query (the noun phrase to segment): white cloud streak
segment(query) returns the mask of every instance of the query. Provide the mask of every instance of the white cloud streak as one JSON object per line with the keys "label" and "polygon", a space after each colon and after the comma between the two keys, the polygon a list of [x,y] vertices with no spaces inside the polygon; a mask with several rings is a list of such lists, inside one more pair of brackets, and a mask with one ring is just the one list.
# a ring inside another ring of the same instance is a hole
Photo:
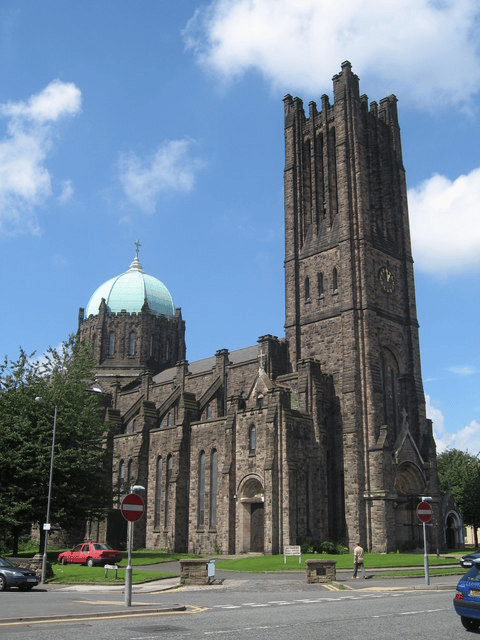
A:
{"label": "white cloud streak", "polygon": [[468,425],[455,432],[448,432],[445,427],[444,418],[442,411],[433,405],[430,396],[426,395],[426,413],[428,418],[432,420],[433,424],[434,439],[436,443],[437,453],[441,453],[448,449],[456,449],[469,452],[474,455],[480,454],[480,423],[473,419]]}
{"label": "white cloud streak", "polygon": [[56,132],[55,125],[65,117],[77,114],[81,108],[81,91],[73,84],[55,80],[39,93],[34,95],[26,102],[10,102],[0,105],[0,117],[7,120],[6,135],[0,141],[0,235],[17,235],[21,233],[39,233],[39,228],[35,209],[44,204],[52,194],[52,179],[46,163]]}
{"label": "white cloud streak", "polygon": [[74,194],[74,189],[73,184],[71,180],[64,180],[61,185],[61,191],[57,198],[58,202],[63,205],[64,205],[71,200]]}
{"label": "white cloud streak", "polygon": [[155,213],[158,201],[162,197],[169,196],[176,192],[188,192],[193,189],[197,172],[206,164],[200,158],[193,156],[192,152],[195,142],[190,139],[165,141],[148,157],[142,158],[133,152],[125,153],[120,157],[119,166],[119,175],[121,187],[129,202],[145,213]]}
{"label": "white cloud streak", "polygon": [[408,195],[413,254],[416,267],[422,271],[439,276],[445,276],[451,273],[480,268],[480,167],[467,174],[452,180],[440,175],[435,175],[409,191]]}
{"label": "white cloud streak", "polygon": [[257,71],[275,87],[291,92],[303,91],[314,95],[331,87],[332,66],[348,59],[361,77],[368,76],[370,86],[383,96],[395,89],[396,93],[416,104],[431,108],[439,104],[468,102],[480,86],[480,64],[477,47],[479,6],[477,0],[445,0],[441,2],[422,0],[325,0],[218,0],[197,11],[185,27],[184,34],[185,47],[193,52],[199,64],[229,81],[251,70]]}
{"label": "white cloud streak", "polygon": [[457,366],[449,367],[448,370],[449,372],[459,376],[469,376],[478,373],[478,369],[476,367],[468,365],[461,365]]}

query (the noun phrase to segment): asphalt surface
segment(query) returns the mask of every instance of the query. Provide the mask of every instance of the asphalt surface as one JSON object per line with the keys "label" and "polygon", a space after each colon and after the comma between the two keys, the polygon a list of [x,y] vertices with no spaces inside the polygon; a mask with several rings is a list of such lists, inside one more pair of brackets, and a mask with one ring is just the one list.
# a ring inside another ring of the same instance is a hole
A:
{"label": "asphalt surface", "polygon": [[[216,571],[212,585],[180,586],[180,577],[132,585],[132,605],[127,608],[118,606],[124,602],[124,585],[69,585],[53,584],[39,585],[29,593],[17,593],[19,597],[8,597],[8,607],[1,606],[0,623],[62,619],[67,620],[105,616],[136,615],[183,611],[187,610],[189,606],[182,603],[182,593],[184,602],[188,600],[186,593],[191,591],[208,590],[212,592],[230,590],[250,592],[261,591],[295,591],[316,589],[333,591],[340,590],[406,591],[423,590],[449,590],[453,593],[462,573],[460,568],[459,575],[430,576],[430,585],[426,584],[425,576],[417,577],[382,577],[381,570],[367,571],[367,578],[352,580],[352,571],[337,570],[336,582],[324,585],[306,585],[305,570],[267,573],[247,573]],[[168,591],[174,592],[176,603],[160,603],[155,594]],[[45,615],[39,598],[34,597],[39,590],[42,601],[47,593],[53,596],[48,598],[49,615]],[[179,563],[162,564],[163,570],[180,573]],[[142,567],[145,571],[148,577],[148,567]],[[83,599],[79,608],[79,598]],[[8,593],[13,595],[15,590]]]}

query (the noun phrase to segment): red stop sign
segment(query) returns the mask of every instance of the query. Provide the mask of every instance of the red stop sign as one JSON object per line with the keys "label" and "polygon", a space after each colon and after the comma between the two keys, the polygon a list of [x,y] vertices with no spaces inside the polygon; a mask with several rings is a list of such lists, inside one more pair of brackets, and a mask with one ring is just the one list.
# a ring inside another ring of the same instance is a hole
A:
{"label": "red stop sign", "polygon": [[417,505],[417,515],[419,519],[422,523],[427,523],[431,520],[432,514],[432,507],[427,501],[423,501]]}
{"label": "red stop sign", "polygon": [[131,493],[126,496],[123,500],[121,506],[121,512],[124,518],[128,521],[134,522],[138,520],[143,516],[144,512],[144,503],[141,497],[137,494]]}

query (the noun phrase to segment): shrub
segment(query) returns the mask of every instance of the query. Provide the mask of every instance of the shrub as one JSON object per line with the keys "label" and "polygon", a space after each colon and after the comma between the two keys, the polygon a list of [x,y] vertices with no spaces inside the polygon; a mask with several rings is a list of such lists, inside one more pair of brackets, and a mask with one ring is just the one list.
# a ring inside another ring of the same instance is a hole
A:
{"label": "shrub", "polygon": [[302,554],[317,553],[319,552],[319,546],[318,541],[312,538],[304,538],[299,542],[301,549]]}
{"label": "shrub", "polygon": [[336,551],[335,553],[339,555],[343,554],[347,554],[349,553],[349,549],[346,546],[339,543],[336,546]]}
{"label": "shrub", "polygon": [[337,552],[337,545],[334,543],[330,541],[323,541],[320,545],[320,550],[322,553],[331,554],[336,554]]}

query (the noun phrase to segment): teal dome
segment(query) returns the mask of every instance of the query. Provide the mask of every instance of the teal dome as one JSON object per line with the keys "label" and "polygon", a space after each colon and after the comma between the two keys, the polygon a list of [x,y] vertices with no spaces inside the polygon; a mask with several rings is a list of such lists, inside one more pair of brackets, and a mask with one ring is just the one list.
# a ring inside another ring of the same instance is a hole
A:
{"label": "teal dome", "polygon": [[172,318],[175,313],[175,309],[172,298],[168,290],[162,282],[156,278],[145,273],[137,255],[127,271],[111,279],[100,285],[91,297],[86,308],[86,319],[91,315],[97,315],[102,299],[105,299],[108,310],[113,313],[124,311],[131,313],[139,313],[146,301],[150,310],[156,314]]}

